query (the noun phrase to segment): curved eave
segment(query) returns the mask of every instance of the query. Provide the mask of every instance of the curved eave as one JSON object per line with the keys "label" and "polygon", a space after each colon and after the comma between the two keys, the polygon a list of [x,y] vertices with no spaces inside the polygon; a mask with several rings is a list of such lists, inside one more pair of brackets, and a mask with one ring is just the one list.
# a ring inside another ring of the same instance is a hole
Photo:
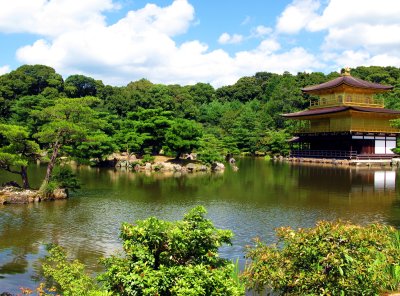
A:
{"label": "curved eave", "polygon": [[343,85],[353,88],[367,90],[377,93],[389,91],[393,89],[393,86],[389,85],[384,85],[370,82],[366,81],[350,76],[342,76],[327,82],[317,85],[306,87],[302,89],[302,92],[312,94],[318,94],[322,91],[328,91],[333,89],[338,88]]}
{"label": "curved eave", "polygon": [[323,108],[307,110],[292,113],[284,114],[280,115],[289,119],[301,119],[301,118],[317,116],[321,115],[337,113],[346,111],[351,110],[366,113],[372,113],[392,115],[400,117],[400,111],[382,108],[370,108],[366,107],[346,106],[342,106],[338,107]]}

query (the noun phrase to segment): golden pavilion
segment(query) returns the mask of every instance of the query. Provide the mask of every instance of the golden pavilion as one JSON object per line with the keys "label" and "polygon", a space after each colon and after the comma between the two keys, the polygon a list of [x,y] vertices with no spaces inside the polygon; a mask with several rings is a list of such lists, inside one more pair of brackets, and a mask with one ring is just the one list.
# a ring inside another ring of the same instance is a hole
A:
{"label": "golden pavilion", "polygon": [[315,97],[311,99],[309,109],[293,113],[283,114],[285,118],[303,121],[303,128],[297,132],[292,144],[291,156],[296,157],[334,158],[357,159],[387,159],[396,156],[392,150],[396,145],[396,140],[400,130],[392,126],[390,120],[400,118],[400,111],[387,109],[384,108],[384,100],[376,95],[392,90],[393,86],[368,82],[351,76],[348,67],[340,77],[321,84],[302,88],[302,92]]}

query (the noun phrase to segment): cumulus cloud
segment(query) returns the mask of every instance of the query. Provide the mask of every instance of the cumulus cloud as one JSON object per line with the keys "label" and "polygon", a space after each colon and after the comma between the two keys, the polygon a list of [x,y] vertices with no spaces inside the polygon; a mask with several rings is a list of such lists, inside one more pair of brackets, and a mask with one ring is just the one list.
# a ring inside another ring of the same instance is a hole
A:
{"label": "cumulus cloud", "polygon": [[[178,83],[184,85],[199,82],[208,82],[216,86],[231,84],[241,77],[254,74],[259,71],[281,72],[288,71],[295,73],[309,68],[316,69],[322,65],[315,56],[300,46],[281,53],[281,46],[278,41],[272,38],[262,40],[255,49],[231,54],[221,49],[210,49],[208,45],[196,40],[188,41],[178,44],[173,40],[176,35],[186,33],[195,20],[194,7],[186,0],[175,0],[170,5],[162,7],[149,3],[143,8],[129,12],[115,24],[107,25],[102,18],[101,9],[113,9],[113,3],[105,0],[89,0],[92,1],[103,1],[103,8],[93,9],[93,15],[97,14],[98,18],[92,18],[90,25],[70,26],[63,31],[58,30],[58,34],[54,35],[54,31],[42,33],[42,37],[31,44],[21,47],[17,52],[17,58],[21,63],[50,65],[65,76],[73,74],[82,74],[103,80],[106,84],[121,85],[145,77],[156,83]],[[222,43],[233,43],[241,41],[246,37],[237,34],[230,35],[226,33],[220,36]],[[265,38],[273,30],[260,25],[255,30],[259,37]],[[41,2],[44,11],[47,3],[67,0],[53,0],[47,1],[31,0]],[[71,24],[78,19],[71,17]],[[21,26],[20,30],[29,30]],[[63,19],[62,24],[69,21]]]}
{"label": "cumulus cloud", "polygon": [[330,0],[322,13],[308,22],[307,28],[310,32],[327,31],[322,48],[325,54],[332,53],[335,57],[334,61],[341,66],[345,63],[352,66],[363,65],[379,65],[383,66],[392,65],[399,65],[400,53],[399,49],[400,39],[400,25],[397,18],[400,14],[400,2],[396,0],[382,0],[378,3],[374,1],[354,0],[350,1],[344,0]]}
{"label": "cumulus cloud", "polygon": [[29,33],[38,34],[46,36],[55,36],[73,30],[94,25],[104,25],[105,19],[102,13],[119,7],[110,0],[87,0],[83,1],[79,0],[15,0],[11,1],[5,0],[0,0],[0,30],[4,32],[13,33]]}
{"label": "cumulus cloud", "polygon": [[239,34],[235,34],[231,35],[225,32],[226,33],[221,34],[218,40],[219,43],[222,44],[237,44],[242,42],[243,40],[243,36]]}
{"label": "cumulus cloud", "polygon": [[3,65],[5,66],[1,66],[0,69],[0,75],[6,74],[6,73],[10,72],[10,67],[7,65]]}
{"label": "cumulus cloud", "polygon": [[309,26],[309,23],[314,20],[317,16],[316,12],[320,6],[320,2],[317,0],[295,0],[289,5],[288,5],[279,17],[277,21],[276,27],[277,33],[283,33],[294,34]]}
{"label": "cumulus cloud", "polygon": [[400,57],[395,55],[389,54],[379,54],[373,55],[365,50],[345,50],[345,51],[332,54],[329,55],[332,60],[336,62],[336,68],[340,69],[346,66],[352,67],[373,65],[378,66],[395,66],[400,67]]}

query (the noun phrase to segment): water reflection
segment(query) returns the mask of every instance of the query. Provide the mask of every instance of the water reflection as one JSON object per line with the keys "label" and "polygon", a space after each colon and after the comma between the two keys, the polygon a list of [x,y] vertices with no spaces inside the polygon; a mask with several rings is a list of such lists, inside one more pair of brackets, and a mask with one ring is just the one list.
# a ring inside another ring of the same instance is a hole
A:
{"label": "water reflection", "polygon": [[[320,219],[341,219],[361,223],[379,222],[400,226],[400,204],[398,196],[397,171],[290,164],[267,162],[261,159],[242,159],[238,161],[239,171],[235,173],[229,169],[223,174],[199,174],[175,175],[134,173],[125,171],[79,167],[74,168],[83,183],[82,190],[66,201],[0,207],[0,291],[18,292],[21,285],[32,287],[36,284],[30,280],[37,267],[34,262],[45,253],[43,243],[56,242],[67,248],[69,252],[89,266],[92,271],[99,271],[98,258],[120,250],[119,227],[123,221],[132,222],[152,216],[170,220],[181,219],[186,210],[200,204],[207,208],[209,218],[213,220],[217,227],[234,230],[234,246],[221,249],[222,256],[240,259],[240,265],[244,265],[244,246],[252,243],[252,238],[258,236],[269,243],[275,240],[274,229],[280,226],[311,227]],[[30,172],[32,184],[37,187],[44,174],[44,167],[31,167]],[[1,173],[0,183],[16,177]]]}

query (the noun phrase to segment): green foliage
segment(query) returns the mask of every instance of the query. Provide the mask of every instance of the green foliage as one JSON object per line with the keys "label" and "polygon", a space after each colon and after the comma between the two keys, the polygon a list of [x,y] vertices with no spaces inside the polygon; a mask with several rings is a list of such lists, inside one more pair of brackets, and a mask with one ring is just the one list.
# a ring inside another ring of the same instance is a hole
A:
{"label": "green foliage", "polygon": [[29,188],[29,185],[27,173],[27,168],[29,161],[35,161],[39,156],[40,149],[37,143],[29,139],[29,132],[23,127],[15,125],[0,124],[0,168],[9,172],[21,175],[24,188]]}
{"label": "green foliage", "polygon": [[234,264],[218,256],[218,248],[223,244],[230,244],[232,235],[230,231],[216,229],[211,221],[204,217],[206,210],[202,207],[196,207],[186,214],[182,221],[168,222],[153,217],[142,221],[137,221],[135,225],[124,223],[121,232],[125,257],[114,256],[104,260],[107,271],[100,277],[107,289],[119,295],[235,295],[244,295],[244,290],[231,276],[234,269]]}
{"label": "green foliage", "polygon": [[67,256],[65,252],[61,247],[54,245],[49,245],[48,248],[49,255],[46,257],[45,262],[42,266],[44,276],[47,278],[48,282],[47,286],[51,286],[43,293],[46,295],[54,295],[54,291],[60,292],[66,296],[75,296],[79,295],[86,296],[101,296],[112,295],[96,286],[96,284],[93,278],[86,274],[84,269],[84,265],[76,260],[71,262],[67,260]]}
{"label": "green foliage", "polygon": [[[235,84],[214,89],[211,85],[203,83],[187,86],[154,84],[148,80],[142,79],[120,87],[104,86],[102,82],[83,75],[72,75],[65,80],[51,68],[43,65],[25,65],[10,73],[0,76],[0,122],[25,126],[31,134],[36,134],[45,147],[54,150],[55,141],[49,141],[52,128],[65,134],[60,140],[63,144],[60,153],[71,155],[76,152],[75,158],[84,163],[90,162],[90,158],[103,158],[107,151],[116,150],[143,155],[149,148],[152,154],[158,154],[164,146],[177,153],[178,147],[171,147],[174,141],[182,143],[181,137],[166,139],[166,134],[175,120],[180,119],[192,120],[202,124],[208,134],[212,134],[225,143],[225,147],[231,154],[243,152],[254,155],[258,151],[268,152],[282,144],[268,144],[272,132],[283,130],[290,134],[299,129],[303,123],[299,121],[284,120],[281,114],[302,110],[308,107],[310,96],[301,92],[301,88],[325,82],[340,76],[336,71],[326,75],[320,72],[291,74],[285,71],[282,75],[266,72],[260,72],[252,76],[240,78]],[[394,85],[393,91],[377,95],[385,100],[385,107],[393,109],[400,109],[399,97],[400,93],[400,68],[371,66],[354,68],[351,72],[353,76],[369,81]],[[62,126],[66,122],[80,126],[80,132],[73,126]],[[109,137],[113,138],[115,146],[110,142]],[[210,156],[213,151],[203,151]],[[87,136],[91,137],[91,141],[86,141]],[[72,144],[82,142],[82,145]]]}
{"label": "green foliage", "polygon": [[261,139],[257,146],[258,150],[264,152],[266,152],[272,155],[286,156],[289,155],[290,149],[289,143],[288,141],[291,137],[290,135],[283,130],[278,130],[280,131],[268,131],[265,136]]}
{"label": "green foliage", "polygon": [[134,131],[138,134],[143,135],[144,146],[150,148],[153,154],[158,154],[165,142],[165,137],[167,131],[171,125],[172,121],[172,113],[169,111],[165,111],[161,108],[153,109],[147,109],[139,108],[138,112],[133,112],[128,114],[128,119],[132,121],[131,123],[134,127]]}
{"label": "green foliage", "polygon": [[73,98],[79,98],[89,96],[96,96],[99,88],[101,88],[104,86],[102,82],[94,80],[93,78],[82,75],[70,75],[65,81],[65,91],[68,97]]}
{"label": "green foliage", "polygon": [[53,180],[52,180],[48,182],[43,182],[40,187],[39,190],[42,196],[48,197],[52,195],[54,192],[56,190],[60,188],[60,186],[57,181]]}
{"label": "green foliage", "polygon": [[169,148],[169,150],[176,153],[177,159],[183,153],[190,153],[201,145],[199,141],[202,135],[202,126],[198,123],[194,121],[185,119],[177,119],[172,122],[170,127],[167,131],[165,135],[165,146]]}
{"label": "green foliage", "polygon": [[80,188],[80,183],[78,179],[69,166],[56,166],[53,171],[52,178],[51,176],[50,183],[52,182],[52,181],[56,183],[59,188],[69,189],[73,191]]}
{"label": "green foliage", "polygon": [[399,289],[400,279],[399,275],[400,263],[399,232],[392,227],[381,225],[358,226],[340,222],[319,222],[315,228],[294,230],[289,227],[278,228],[277,235],[280,242],[276,245],[266,245],[257,239],[255,246],[247,250],[247,258],[251,259],[251,263],[247,266],[244,275],[248,287],[257,290],[269,289],[282,294],[309,295],[374,295],[388,290],[392,291]]}
{"label": "green foliage", "polygon": [[102,132],[98,131],[91,134],[88,134],[84,141],[76,143],[72,148],[69,154],[78,160],[90,160],[94,159],[98,162],[100,162],[115,151],[117,150],[113,139],[109,136]]}
{"label": "green foliage", "polygon": [[148,154],[147,154],[143,155],[143,156],[141,160],[142,163],[154,163],[155,157]]}
{"label": "green foliage", "polygon": [[204,134],[201,140],[201,148],[198,150],[197,157],[198,160],[205,164],[211,164],[215,162],[219,162],[223,161],[224,157],[229,153],[227,148],[225,147],[225,143],[212,134]]}

